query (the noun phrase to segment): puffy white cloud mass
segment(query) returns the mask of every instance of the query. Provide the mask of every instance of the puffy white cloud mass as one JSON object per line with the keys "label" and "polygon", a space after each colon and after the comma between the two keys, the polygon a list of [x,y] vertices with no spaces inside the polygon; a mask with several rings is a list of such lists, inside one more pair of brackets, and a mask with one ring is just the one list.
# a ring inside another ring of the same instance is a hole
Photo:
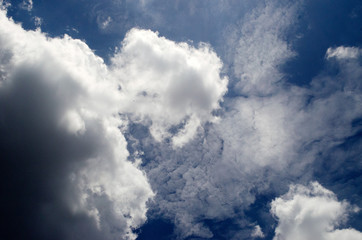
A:
{"label": "puffy white cloud mass", "polygon": [[[0,115],[1,167],[6,173],[1,176],[1,183],[6,193],[1,202],[6,209],[2,217],[9,229],[2,231],[1,238],[56,239],[135,239],[136,235],[131,231],[146,220],[146,202],[154,196],[144,172],[138,169],[136,164],[127,160],[129,154],[126,148],[126,141],[120,130],[125,124],[118,116],[120,102],[122,98],[117,83],[110,78],[107,67],[84,42],[65,36],[61,38],[51,38],[38,31],[26,31],[19,25],[8,19],[5,11],[0,11]],[[29,228],[29,221],[37,223],[39,227]],[[14,226],[25,230],[15,231]],[[23,216],[21,222],[16,218]],[[11,231],[12,237],[6,236]]]}
{"label": "puffy white cloud mass", "polygon": [[156,140],[160,141],[167,138],[172,138],[173,146],[182,146],[194,136],[198,128],[206,122],[216,120],[212,112],[219,108],[219,103],[226,92],[228,82],[226,77],[220,77],[220,72],[222,65],[221,61],[207,44],[200,44],[197,49],[185,43],[177,43],[158,36],[158,34],[149,30],[132,29],[125,37],[122,49],[116,54],[112,60],[113,73],[121,79],[121,86],[123,95],[122,102],[122,111],[132,115],[132,120],[136,121],[149,122],[151,133]]}
{"label": "puffy white cloud mass", "polygon": [[275,199],[271,204],[271,212],[278,218],[278,225],[275,231],[275,240],[283,239],[284,240],[303,240],[307,239],[314,240],[332,240],[336,239],[353,240],[362,239],[362,233],[354,229],[337,229],[346,219],[349,213],[359,211],[359,209],[350,205],[345,201],[340,202],[334,193],[326,189],[317,182],[311,182],[308,186],[298,185],[291,185],[289,191],[284,195]]}
{"label": "puffy white cloud mass", "polygon": [[[126,141],[122,133],[127,127],[127,119],[147,126],[156,140],[172,139],[173,146],[182,146],[193,138],[201,125],[217,120],[212,111],[217,110],[227,87],[228,78],[220,76],[222,63],[208,44],[200,44],[197,49],[185,43],[176,43],[159,36],[154,32],[148,30],[132,29],[126,36],[122,47],[114,56],[109,67],[85,43],[70,37],[52,38],[38,30],[27,31],[6,17],[6,11],[0,11],[0,43],[0,128],[2,148],[2,168],[8,170],[10,175],[3,176],[5,182],[9,182],[9,194],[1,201],[6,205],[13,204],[24,206],[19,209],[10,206],[4,217],[26,215],[26,219],[37,219],[45,225],[30,231],[30,235],[35,238],[70,239],[136,239],[133,230],[146,221],[147,203],[154,195],[144,172],[139,169],[139,161],[129,161]],[[29,196],[19,196],[22,186],[36,193]],[[18,167],[22,167],[20,180],[12,176]],[[25,214],[21,209],[28,210],[34,201],[37,206]],[[14,226],[16,221],[14,217],[7,220]],[[25,228],[30,225],[24,221],[21,226]]]}

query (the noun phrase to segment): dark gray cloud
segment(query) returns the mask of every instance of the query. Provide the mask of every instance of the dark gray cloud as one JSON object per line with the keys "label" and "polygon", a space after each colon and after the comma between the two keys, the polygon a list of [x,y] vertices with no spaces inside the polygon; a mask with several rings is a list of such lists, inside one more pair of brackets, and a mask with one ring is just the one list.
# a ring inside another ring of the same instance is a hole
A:
{"label": "dark gray cloud", "polygon": [[[22,70],[13,75],[10,81],[2,84],[0,92],[1,125],[1,169],[5,172],[1,176],[1,183],[4,196],[0,199],[4,210],[2,214],[2,228],[3,239],[23,238],[34,239],[73,239],[77,238],[102,239],[101,234],[96,229],[96,221],[84,212],[73,212],[68,206],[79,197],[79,190],[71,179],[71,172],[77,171],[84,165],[86,160],[97,156],[102,148],[100,143],[104,142],[102,126],[96,125],[81,135],[69,134],[59,127],[57,122],[64,108],[63,96],[54,96],[58,89],[54,86],[47,86],[44,78],[50,76],[42,76],[34,69]],[[75,99],[67,98],[70,104]]]}
{"label": "dark gray cloud", "polygon": [[1,11],[0,39],[2,56],[0,64],[1,73],[0,92],[0,118],[1,168],[4,172],[1,176],[1,188],[4,194],[0,201],[4,208],[1,215],[2,228],[1,239],[135,239],[132,228],[140,226],[145,220],[146,202],[154,195],[143,172],[137,168],[137,164],[127,161],[128,153],[125,140],[120,130],[124,123],[118,117],[117,105],[119,101],[117,84],[103,81],[107,70],[101,59],[94,55],[84,42],[67,37],[61,38],[48,38],[39,31],[26,31],[5,17],[5,12]]}

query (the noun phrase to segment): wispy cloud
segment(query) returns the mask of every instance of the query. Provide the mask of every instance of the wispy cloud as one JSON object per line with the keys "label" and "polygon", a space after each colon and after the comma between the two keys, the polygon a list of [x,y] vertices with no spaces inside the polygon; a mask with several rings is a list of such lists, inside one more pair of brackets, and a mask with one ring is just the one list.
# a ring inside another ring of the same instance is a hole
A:
{"label": "wispy cloud", "polygon": [[33,1],[31,0],[23,0],[20,4],[20,8],[21,8],[25,10],[30,12],[31,10],[32,12],[33,6]]}

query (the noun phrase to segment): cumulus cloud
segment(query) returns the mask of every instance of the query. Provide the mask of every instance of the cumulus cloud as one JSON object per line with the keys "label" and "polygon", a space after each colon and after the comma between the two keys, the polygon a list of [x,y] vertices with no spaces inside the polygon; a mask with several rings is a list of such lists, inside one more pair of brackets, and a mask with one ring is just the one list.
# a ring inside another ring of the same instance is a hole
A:
{"label": "cumulus cloud", "polygon": [[340,239],[353,240],[362,238],[362,233],[350,228],[346,229],[337,229],[346,219],[349,213],[360,210],[350,205],[345,201],[340,202],[334,193],[326,189],[316,182],[312,182],[308,186],[298,185],[291,185],[289,191],[284,195],[275,199],[271,204],[271,212],[278,218],[278,225],[275,231],[275,240],[282,239],[297,239],[295,240],[304,239],[319,240]]}
{"label": "cumulus cloud", "polygon": [[113,73],[119,78],[123,95],[122,102],[122,111],[132,115],[132,120],[139,121],[149,125],[152,136],[159,141],[171,138],[174,146],[181,146],[193,138],[198,128],[207,122],[212,122],[216,119],[213,115],[213,111],[219,109],[219,103],[226,92],[228,81],[226,77],[221,77],[220,72],[222,65],[221,61],[208,45],[200,44],[199,48],[195,48],[185,43],[176,43],[159,36],[154,31],[133,29],[125,36],[122,49],[116,54],[112,60]]}
{"label": "cumulus cloud", "polygon": [[[3,183],[9,183],[8,196],[1,201],[5,205],[10,205],[3,218],[9,217],[10,230],[4,232],[6,238],[16,226],[17,218],[9,216],[25,215],[24,219],[36,219],[40,222],[45,222],[42,226],[30,229],[31,223],[27,221],[20,222],[21,227],[29,230],[17,233],[21,238],[22,234],[35,238],[73,239],[77,237],[91,239],[136,239],[132,229],[139,227],[146,219],[146,202],[154,196],[144,172],[139,169],[139,161],[128,161],[127,143],[122,133],[127,130],[127,119],[134,123],[146,126],[157,141],[171,139],[174,146],[181,146],[193,139],[200,127],[217,119],[212,112],[217,110],[227,87],[228,80],[220,74],[222,63],[208,44],[201,44],[197,49],[185,43],[176,43],[148,30],[133,29],[127,34],[122,47],[113,57],[109,67],[84,43],[68,36],[57,38],[50,38],[39,29],[35,31],[26,31],[6,17],[6,12],[2,11],[0,16],[3,24],[0,29],[1,56],[0,63],[0,95],[2,158],[2,166],[10,174],[3,176]],[[20,181],[14,175],[20,166]],[[30,191],[22,191],[22,186]],[[31,191],[35,194],[24,195]]]}
{"label": "cumulus cloud", "polygon": [[0,115],[1,169],[5,172],[1,176],[1,185],[6,194],[0,201],[6,210],[0,215],[3,223],[1,238],[56,239],[135,239],[136,235],[131,231],[146,220],[146,202],[152,197],[153,193],[145,175],[136,164],[127,160],[129,155],[124,137],[120,130],[125,124],[118,116],[121,95],[118,89],[118,83],[110,79],[108,69],[101,59],[94,54],[84,42],[65,36],[61,38],[50,38],[39,31],[26,31],[6,17],[6,11],[0,11],[0,44],[1,48],[0,69]]}

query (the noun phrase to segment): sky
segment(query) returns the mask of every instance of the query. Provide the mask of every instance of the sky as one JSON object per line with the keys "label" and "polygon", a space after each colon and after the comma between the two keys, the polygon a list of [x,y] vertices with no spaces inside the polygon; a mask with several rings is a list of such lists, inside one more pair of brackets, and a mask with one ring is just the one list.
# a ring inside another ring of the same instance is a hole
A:
{"label": "sky", "polygon": [[173,0],[52,0],[0,0],[0,131],[1,239],[104,240],[152,240],[173,239],[180,240],[213,239],[218,240],[255,239],[278,240],[362,240],[362,2],[358,0],[337,1],[333,0]]}

